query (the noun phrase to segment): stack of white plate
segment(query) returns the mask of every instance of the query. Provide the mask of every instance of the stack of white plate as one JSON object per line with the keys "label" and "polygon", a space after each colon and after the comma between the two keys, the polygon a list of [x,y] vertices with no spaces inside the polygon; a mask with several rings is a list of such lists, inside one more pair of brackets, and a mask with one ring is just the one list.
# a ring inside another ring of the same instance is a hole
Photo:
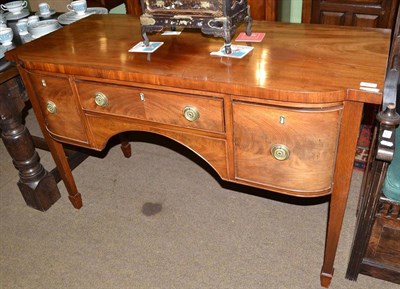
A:
{"label": "stack of white plate", "polygon": [[76,12],[72,11],[67,12],[63,14],[62,14],[57,18],[59,23],[63,25],[68,25],[79,20],[80,20],[93,14],[108,14],[108,10],[106,8],[102,7],[88,7],[84,15],[78,15]]}
{"label": "stack of white plate", "polygon": [[28,26],[28,32],[31,34],[32,38],[38,38],[56,30],[60,28],[61,28],[61,26],[56,19],[52,19],[48,20],[45,20],[36,22],[29,25]]}

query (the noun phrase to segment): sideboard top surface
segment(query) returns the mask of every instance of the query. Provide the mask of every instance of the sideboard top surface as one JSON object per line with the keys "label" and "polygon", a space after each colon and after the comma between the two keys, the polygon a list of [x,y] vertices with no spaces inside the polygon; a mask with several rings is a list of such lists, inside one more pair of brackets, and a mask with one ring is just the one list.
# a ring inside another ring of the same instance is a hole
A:
{"label": "sideboard top surface", "polygon": [[[288,24],[284,23],[253,21],[252,32],[266,32],[264,40],[260,43],[233,42],[233,44],[254,46],[254,50],[242,59],[237,59],[211,56],[210,52],[218,50],[224,43],[223,39],[204,35],[198,30],[184,30],[180,36],[163,36],[159,34],[150,35],[150,41],[161,41],[165,44],[152,54],[127,52],[129,49],[142,40],[138,18],[128,15],[93,15],[6,53],[7,58],[21,64],[27,69],[75,75],[81,77],[92,77],[190,89],[218,92],[244,96],[267,98],[278,100],[305,102],[331,102],[349,99],[362,102],[381,103],[390,39],[390,30],[303,24]],[[380,93],[360,91],[360,82],[376,83]],[[234,39],[245,27],[240,25]]]}

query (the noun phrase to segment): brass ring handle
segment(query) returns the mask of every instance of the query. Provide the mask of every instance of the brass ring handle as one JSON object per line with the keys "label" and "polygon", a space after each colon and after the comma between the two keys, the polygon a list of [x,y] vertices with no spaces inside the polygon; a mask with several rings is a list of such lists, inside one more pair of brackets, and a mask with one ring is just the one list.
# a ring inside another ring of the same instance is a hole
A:
{"label": "brass ring handle", "polygon": [[109,102],[108,103],[108,99],[106,95],[101,92],[97,92],[95,95],[94,99],[96,104],[101,107],[107,107]]}
{"label": "brass ring handle", "polygon": [[193,106],[185,106],[183,110],[183,114],[186,119],[191,122],[197,121],[200,118],[200,114],[197,108]]}
{"label": "brass ring handle", "polygon": [[283,161],[288,159],[290,155],[290,151],[288,147],[282,144],[275,144],[271,149],[271,153],[272,155],[276,160]]}
{"label": "brass ring handle", "polygon": [[57,107],[55,103],[51,101],[47,101],[46,108],[47,106],[47,111],[52,114],[58,113],[57,112]]}

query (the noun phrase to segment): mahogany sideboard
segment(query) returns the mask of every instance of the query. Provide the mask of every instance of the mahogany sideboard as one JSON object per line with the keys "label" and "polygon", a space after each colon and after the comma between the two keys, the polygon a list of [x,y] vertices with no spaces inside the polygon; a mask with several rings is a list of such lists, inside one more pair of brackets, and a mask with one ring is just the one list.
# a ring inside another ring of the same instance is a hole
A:
{"label": "mahogany sideboard", "polygon": [[[164,45],[152,54],[127,52],[130,48],[142,40],[138,18],[130,15],[94,15],[6,53],[6,57],[17,64],[38,120],[69,194],[69,198],[75,208],[82,207],[82,200],[64,153],[62,142],[101,151],[111,137],[124,131],[145,131],[165,136],[189,148],[202,158],[225,180],[293,196],[306,197],[331,196],[324,259],[321,274],[321,285],[329,287],[333,273],[333,266],[346,205],[359,129],[364,103],[381,104],[391,32],[386,30],[303,24],[287,24],[272,22],[253,22],[253,32],[266,32],[265,39],[260,43],[243,43],[254,47],[253,51],[242,59],[210,56],[210,52],[216,51],[224,44],[222,38],[204,36],[198,31],[186,30],[179,36],[152,35],[152,41],[163,41]],[[373,91],[365,90],[362,81],[376,86]],[[238,31],[246,29],[243,24]]]}

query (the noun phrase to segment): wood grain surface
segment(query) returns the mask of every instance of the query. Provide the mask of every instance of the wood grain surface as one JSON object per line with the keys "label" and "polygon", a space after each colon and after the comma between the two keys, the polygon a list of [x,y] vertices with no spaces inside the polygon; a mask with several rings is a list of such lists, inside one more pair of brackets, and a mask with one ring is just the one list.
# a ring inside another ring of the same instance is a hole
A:
{"label": "wood grain surface", "polygon": [[[235,44],[250,45],[254,47],[253,51],[243,59],[233,59],[210,56],[210,52],[218,50],[223,44],[223,39],[204,35],[198,30],[184,30],[180,36],[162,36],[158,34],[149,36],[151,41],[161,41],[165,44],[152,54],[132,53],[127,51],[142,40],[138,18],[127,15],[93,15],[7,53],[6,57],[17,62],[23,61],[26,68],[47,71],[108,79],[134,81],[157,85],[201,90],[257,97],[279,100],[315,103],[337,101],[360,98],[364,102],[381,103],[381,93],[365,95],[360,89],[360,81],[376,83],[378,89],[382,91],[389,45],[390,31],[361,28],[299,24],[290,24],[254,21],[252,32],[266,32],[264,41],[260,43],[233,42]],[[241,24],[237,34],[246,28]]]}

